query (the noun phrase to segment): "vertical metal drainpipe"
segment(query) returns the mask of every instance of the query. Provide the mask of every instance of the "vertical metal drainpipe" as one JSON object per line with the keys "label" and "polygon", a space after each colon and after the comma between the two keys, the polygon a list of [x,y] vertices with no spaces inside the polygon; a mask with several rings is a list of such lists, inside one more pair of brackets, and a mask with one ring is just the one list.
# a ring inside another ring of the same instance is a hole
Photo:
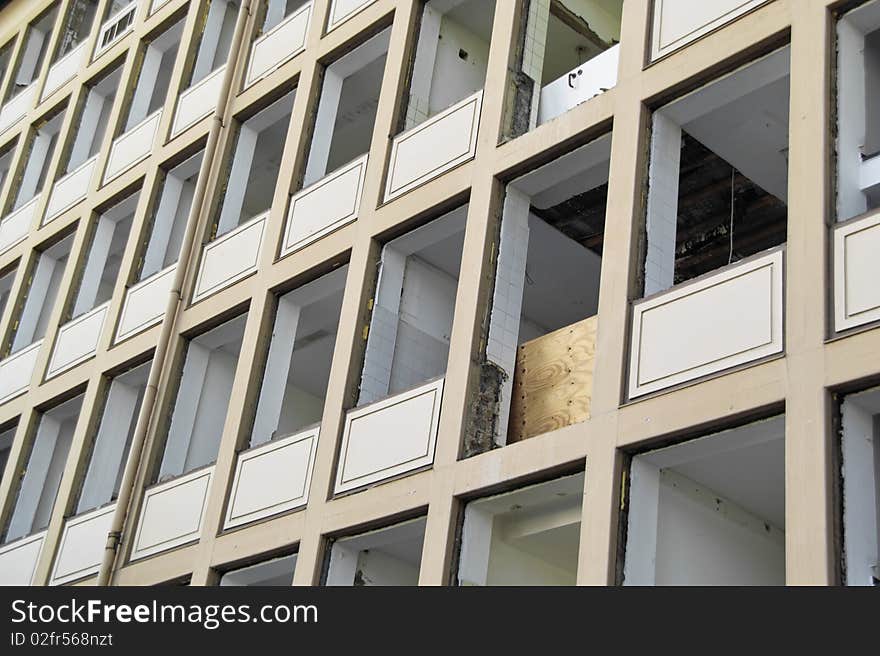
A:
{"label": "vertical metal drainpipe", "polygon": [[195,239],[204,205],[208,178],[215,154],[243,41],[245,27],[254,0],[242,0],[233,34],[227,66],[204,152],[203,160],[183,241],[172,287],[169,293],[164,319],[152,362],[148,379],[121,485],[97,578],[97,585],[104,586],[111,583],[123,530],[132,498],[136,479],[143,459],[147,433],[153,411],[165,360],[177,320],[182,297],[182,288],[191,263],[198,260],[198,249],[202,244]]}

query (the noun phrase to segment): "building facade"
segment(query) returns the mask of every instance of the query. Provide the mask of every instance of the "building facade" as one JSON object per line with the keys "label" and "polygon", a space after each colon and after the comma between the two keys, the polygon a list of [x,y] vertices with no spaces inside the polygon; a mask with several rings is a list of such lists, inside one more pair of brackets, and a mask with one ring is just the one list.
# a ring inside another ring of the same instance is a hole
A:
{"label": "building facade", "polygon": [[880,514],[880,272],[880,120],[880,1],[755,0],[11,0],[0,12],[0,582],[7,584],[431,585],[878,584]]}

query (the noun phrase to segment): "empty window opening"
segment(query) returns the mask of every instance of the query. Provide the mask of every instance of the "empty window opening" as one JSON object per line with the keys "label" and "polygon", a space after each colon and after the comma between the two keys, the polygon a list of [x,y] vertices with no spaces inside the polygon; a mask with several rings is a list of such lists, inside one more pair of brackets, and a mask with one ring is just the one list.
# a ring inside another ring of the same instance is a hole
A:
{"label": "empty window opening", "polygon": [[880,585],[880,387],[864,392],[847,396],[841,406],[841,435],[844,556],[846,584],[855,586]]}
{"label": "empty window opening", "polygon": [[[481,365],[480,400],[473,407],[464,454],[471,455],[587,419],[589,414],[604,234],[611,138],[608,134],[511,182],[507,187],[502,216],[493,295],[485,352]],[[547,370],[559,373],[549,380]]]}
{"label": "empty window opening", "polygon": [[4,543],[39,532],[48,526],[84,397],[81,395],[39,414],[36,432],[26,464],[21,470],[15,504],[5,531]]}
{"label": "empty window opening", "polygon": [[110,300],[116,284],[138,201],[139,194],[135,194],[100,214],[94,224],[85,262],[71,314],[72,317],[76,317]]}
{"label": "empty window opening", "polygon": [[49,321],[59,290],[75,236],[71,234],[37,254],[27,282],[23,303],[13,325],[10,351],[15,352],[30,345],[45,336]]}
{"label": "empty window opening", "polygon": [[90,87],[79,108],[74,138],[67,156],[67,165],[63,169],[64,174],[74,170],[98,153],[106,133],[110,114],[121,77],[121,66]]}
{"label": "empty window opening", "polygon": [[5,468],[10,456],[13,442],[16,430],[16,426],[14,425],[1,431],[0,432],[0,480],[4,476]]}
{"label": "empty window opening", "polygon": [[257,22],[260,27],[255,36],[255,38],[269,31],[278,25],[286,18],[307,4],[310,0],[266,0],[265,2],[261,2]]}
{"label": "empty window opening", "polygon": [[278,298],[274,327],[268,353],[250,444],[254,446],[275,438],[293,434],[321,421],[329,378],[347,271],[344,266]]}
{"label": "empty window opening", "polygon": [[238,125],[232,156],[227,169],[225,185],[216,225],[216,236],[221,235],[270,210],[283,155],[295,94],[293,90],[283,97]]}
{"label": "empty window opening", "polygon": [[219,582],[219,586],[291,586],[297,561],[297,554],[272,559],[249,566],[229,571],[222,575]]}
{"label": "empty window opening", "polygon": [[146,388],[151,362],[147,362],[114,377],[108,388],[100,423],[89,456],[88,465],[76,505],[77,514],[101,507],[115,500],[118,495],[140,408]]}
{"label": "empty window opening", "polygon": [[0,152],[0,194],[1,194],[11,168],[15,152],[16,141],[12,141],[4,151]]}
{"label": "empty window opening", "polygon": [[361,378],[358,405],[363,405],[418,386],[423,383],[445,375],[447,363],[464,237],[467,209],[465,205],[388,243],[383,247]]}
{"label": "empty window opening", "polygon": [[246,313],[190,340],[186,346],[183,369],[165,441],[158,481],[167,480],[213,463],[218,451],[231,393],[234,376],[243,339],[246,320]]}
{"label": "empty window opening", "polygon": [[52,62],[57,61],[73,50],[88,37],[93,25],[99,0],[74,0],[69,5],[59,39],[56,54]]}
{"label": "empty window opening", "polygon": [[465,508],[458,576],[458,585],[495,586],[513,585],[542,586],[568,586],[576,584],[584,479],[583,473],[538,484],[507,493],[470,502]]}
{"label": "empty window opening", "polygon": [[631,465],[624,575],[625,585],[785,585],[785,418],[780,416],[633,457]]}
{"label": "empty window opening", "polygon": [[14,193],[13,211],[20,208],[38,195],[43,189],[48,176],[53,156],[62,126],[65,113],[63,109],[51,117],[40,121],[30,132],[22,158],[24,165],[20,167],[21,173],[15,181],[18,186]]}
{"label": "empty window opening", "polygon": [[582,102],[614,86],[617,75],[618,51],[623,0],[526,0],[523,4],[524,26],[519,55],[519,75],[512,77],[513,105],[509,115],[511,136],[521,134],[561,114]]}
{"label": "empty window opening", "polygon": [[38,78],[45,58],[58,7],[58,2],[28,26],[23,44],[20,50],[12,79],[6,93],[6,100],[11,99]]}
{"label": "empty window opening", "polygon": [[783,244],[786,239],[788,148],[789,50],[788,46],[718,80],[653,113],[647,212],[647,243],[644,274],[644,296],[651,295],[754,254]]}
{"label": "empty window opening", "polygon": [[418,586],[419,574],[426,522],[424,517],[352,537],[332,541],[326,580],[326,586]]}
{"label": "empty window opening", "polygon": [[127,34],[133,26],[138,4],[137,0],[111,0],[106,6],[96,49],[95,57],[107,50],[118,40]]}
{"label": "empty window opening", "polygon": [[1,318],[6,307],[11,294],[13,284],[15,279],[16,269],[13,268],[0,276],[0,316]]}
{"label": "empty window opening", "polygon": [[176,263],[179,257],[185,230],[189,217],[195,189],[203,159],[204,151],[202,150],[170,169],[160,171],[160,182],[147,233],[148,237],[136,279],[143,280]]}
{"label": "empty window opening", "polygon": [[120,133],[125,133],[164,106],[182,34],[184,21],[181,20],[158,36],[145,44],[138,68],[134,89],[123,112],[122,128]]}
{"label": "empty window opening", "polygon": [[239,0],[212,0],[206,4],[207,11],[201,24],[201,30],[196,39],[198,44],[193,65],[190,71],[188,83],[184,85],[187,89],[196,84],[226,63],[229,53],[239,6]]}
{"label": "empty window opening", "polygon": [[413,127],[482,89],[485,84],[495,7],[495,0],[430,0],[424,6],[410,84],[409,97],[405,119],[405,130]]}
{"label": "empty window opening", "polygon": [[2,83],[10,64],[12,54],[15,44],[15,39],[12,39],[0,47],[0,83]]}
{"label": "empty window opening", "polygon": [[877,2],[868,2],[844,15],[837,24],[837,74],[833,77],[837,86],[837,208],[837,220],[842,221],[880,207],[880,120],[876,117],[880,109],[880,16]]}
{"label": "empty window opening", "polygon": [[329,173],[369,151],[375,121],[391,29],[387,28],[327,67],[324,72],[324,76],[303,186],[311,184]]}

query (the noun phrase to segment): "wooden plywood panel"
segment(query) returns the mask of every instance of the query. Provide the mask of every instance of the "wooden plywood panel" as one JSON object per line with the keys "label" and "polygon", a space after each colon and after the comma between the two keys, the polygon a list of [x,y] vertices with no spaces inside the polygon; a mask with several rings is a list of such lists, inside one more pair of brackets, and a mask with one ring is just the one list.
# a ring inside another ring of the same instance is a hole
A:
{"label": "wooden plywood panel", "polygon": [[508,442],[519,441],[588,419],[590,415],[597,324],[598,318],[594,316],[523,344],[518,349],[508,432]]}

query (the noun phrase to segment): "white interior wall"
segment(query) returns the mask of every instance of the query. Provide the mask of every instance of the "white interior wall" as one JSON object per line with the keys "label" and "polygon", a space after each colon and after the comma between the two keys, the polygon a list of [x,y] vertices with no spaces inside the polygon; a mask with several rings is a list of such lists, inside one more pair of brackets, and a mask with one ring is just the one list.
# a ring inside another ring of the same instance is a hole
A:
{"label": "white interior wall", "polygon": [[195,188],[201,165],[204,151],[200,151],[165,174],[159,199],[152,224],[150,236],[141,269],[139,279],[143,280],[169,266],[177,261],[192,203]]}
{"label": "white interior wall", "polygon": [[159,108],[164,105],[170,83],[170,78],[183,30],[183,21],[179,21],[148,44],[145,50],[132,99],[128,111],[128,115],[123,132],[130,130]]}
{"label": "white interior wall", "polygon": [[[488,55],[495,1],[477,0],[432,0],[425,5],[414,63],[406,119],[406,130],[411,128],[484,87],[488,63]],[[463,59],[460,55],[460,50],[467,54]]]}
{"label": "white interior wall", "polygon": [[114,378],[109,386],[107,399],[104,408],[76,509],[77,514],[102,506],[115,499],[121,480],[149,373],[149,362]]}
{"label": "white interior wall", "polygon": [[466,505],[458,572],[459,585],[574,585],[576,580],[584,475],[576,474],[471,502]]}
{"label": "white interior wall", "polygon": [[784,494],[784,418],[777,417],[634,457],[631,468],[624,580],[626,585],[783,585],[785,581]]}
{"label": "white interior wall", "polygon": [[101,214],[98,218],[92,242],[89,249],[72,314],[74,318],[110,299],[117,280],[122,257],[130,232],[138,200],[139,194],[135,194]]}
{"label": "white interior wall", "polygon": [[332,546],[326,581],[326,586],[417,586],[426,523],[424,517],[390,527],[335,541]]}
{"label": "white interior wall", "polygon": [[235,319],[191,340],[188,346],[182,375],[172,416],[158,478],[160,481],[182,475],[214,461],[221,437],[243,334],[246,314]]}
{"label": "white interior wall", "polygon": [[118,69],[90,88],[81,112],[75,138],[72,145],[67,165],[66,172],[72,171],[98,152],[105,133],[122,70]]}
{"label": "white interior wall", "polygon": [[407,258],[398,316],[398,322],[389,382],[389,393],[393,394],[410,389],[425,381],[443,375],[446,369],[457,288],[457,279],[417,257],[412,255]]}
{"label": "white interior wall", "polygon": [[863,157],[875,154],[880,148],[880,125],[868,120],[878,109],[880,89],[880,45],[876,29],[880,28],[880,10],[875,3],[869,3],[845,15],[837,24],[837,111],[838,115],[836,152],[837,160],[837,219],[841,221],[861,214],[877,205],[879,190],[863,190],[860,175]]}
{"label": "white interior wall", "polygon": [[[341,305],[347,270],[346,265],[280,297],[260,392],[250,444],[255,446],[274,438],[291,434],[307,426],[320,421],[323,407]],[[321,342],[319,353],[304,356],[303,351],[313,351],[317,341]]]}
{"label": "white interior wall", "polygon": [[236,0],[211,0],[200,41],[194,66],[190,86],[194,85],[226,63],[237,13],[238,7]]}
{"label": "white interior wall", "polygon": [[[429,115],[434,115],[484,87],[485,83],[491,34],[478,34],[472,31],[469,24],[457,21],[446,14],[441,23],[436,49],[429,100]],[[472,11],[493,13],[494,3],[490,6],[485,0],[475,3],[471,0]],[[460,57],[461,49],[467,53],[466,60]]]}
{"label": "white interior wall", "polygon": [[19,186],[13,209],[20,208],[42,191],[61,128],[65,112],[61,111],[35,130],[32,139],[32,144]]}
{"label": "white interior wall", "polygon": [[295,93],[292,91],[244,122],[240,126],[218,221],[217,236],[222,235],[269,209],[278,175]]}
{"label": "white interior wall", "polygon": [[82,395],[45,412],[41,416],[13,512],[9,522],[5,539],[9,541],[26,536],[47,526],[55,500],[82,402]]}
{"label": "white interior wall", "polygon": [[12,345],[13,352],[28,346],[44,336],[59,289],[73,240],[73,235],[70,235],[40,254],[32,275],[32,279],[22,311]]}
{"label": "white interior wall", "polygon": [[785,585],[785,548],[784,533],[775,527],[765,530],[766,520],[749,513],[730,500],[683,477],[673,476],[668,472],[661,472],[657,524],[655,585]]}
{"label": "white interior wall", "polygon": [[466,212],[464,206],[384,245],[362,372],[358,405],[363,405],[408,388],[444,373],[453,314]]}
{"label": "white interior wall", "polygon": [[[55,14],[58,6],[29,27],[24,47],[19,60],[19,65],[14,85],[20,89],[25,87],[38,77],[54,21]],[[17,91],[13,90],[10,97],[15,95]]]}
{"label": "white interior wall", "polygon": [[16,269],[13,269],[0,276],[0,318],[1,318],[8,302],[15,277]]}
{"label": "white interior wall", "polygon": [[306,187],[369,149],[384,64],[390,38],[389,27],[348,53],[325,69],[315,122],[303,184]]}
{"label": "white interior wall", "polygon": [[847,585],[875,585],[880,576],[880,495],[880,390],[874,390],[849,397],[841,405],[842,419],[841,448],[842,454],[844,550]]}

